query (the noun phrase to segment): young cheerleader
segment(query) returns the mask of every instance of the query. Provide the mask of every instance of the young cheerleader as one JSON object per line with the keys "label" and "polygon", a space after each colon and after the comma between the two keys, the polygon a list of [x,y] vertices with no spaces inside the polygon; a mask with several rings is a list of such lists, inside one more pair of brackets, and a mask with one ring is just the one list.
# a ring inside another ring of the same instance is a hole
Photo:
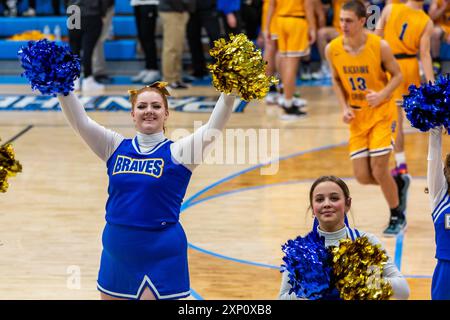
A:
{"label": "young cheerleader", "polygon": [[[320,236],[325,238],[325,247],[338,246],[340,240],[348,238],[354,240],[358,237],[362,236],[366,236],[373,245],[382,243],[373,235],[365,232],[350,228],[347,222],[346,215],[351,206],[351,199],[348,187],[343,180],[334,176],[322,176],[315,181],[312,186],[309,193],[310,205],[315,217],[315,221],[312,232],[317,232]],[[401,299],[407,299],[409,296],[409,287],[407,282],[395,265],[390,256],[383,270],[383,277],[391,284],[394,293],[392,298]],[[279,294],[279,299],[284,300],[298,300],[297,296],[294,293],[288,294],[292,286],[288,283],[289,279],[288,272],[283,272],[281,287]]]}

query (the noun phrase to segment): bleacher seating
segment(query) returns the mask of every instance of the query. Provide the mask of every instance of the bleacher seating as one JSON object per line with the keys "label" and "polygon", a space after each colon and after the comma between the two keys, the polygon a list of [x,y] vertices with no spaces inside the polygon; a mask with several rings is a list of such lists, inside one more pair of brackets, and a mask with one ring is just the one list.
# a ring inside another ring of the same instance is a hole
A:
{"label": "bleacher seating", "polygon": [[[0,16],[0,60],[13,60],[17,58],[17,50],[27,42],[21,41],[10,41],[5,39],[12,36],[29,30],[38,30],[43,32],[44,28],[48,25],[52,33],[56,25],[60,25],[62,37],[67,37],[66,16],[44,16],[52,14],[51,0],[42,0],[37,2],[38,7],[36,9],[38,16],[34,17],[6,17]],[[105,54],[107,60],[133,60],[137,59],[137,49],[136,27],[133,13],[133,9],[130,5],[130,1],[116,1],[115,10],[115,15],[113,18],[113,27],[114,39],[106,41],[105,46]],[[446,61],[450,61],[450,45],[444,44],[441,47],[441,60]],[[311,60],[319,62],[320,58],[316,46],[313,46]],[[19,3],[19,12],[23,12],[28,6],[28,1],[24,0]],[[161,38],[160,28],[157,28],[158,37]],[[0,4],[0,15],[3,9]]]}
{"label": "bleacher seating", "polygon": [[[130,0],[121,0],[115,2],[115,15],[133,15],[133,10],[130,4]],[[45,16],[54,14],[52,9],[51,0],[37,0],[36,3],[37,7],[36,9],[37,15]],[[28,0],[21,0],[18,4],[18,9],[20,14],[25,11],[28,7]],[[61,0],[60,3],[60,11],[62,14],[65,10],[63,3],[65,1]],[[4,9],[2,4],[0,2],[0,15],[3,15],[3,11]]]}

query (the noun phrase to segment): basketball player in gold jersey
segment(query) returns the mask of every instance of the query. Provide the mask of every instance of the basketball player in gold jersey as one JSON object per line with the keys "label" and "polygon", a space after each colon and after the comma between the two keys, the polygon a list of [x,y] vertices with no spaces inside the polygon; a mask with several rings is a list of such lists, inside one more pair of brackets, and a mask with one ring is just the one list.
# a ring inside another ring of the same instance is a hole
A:
{"label": "basketball player in gold jersey", "polygon": [[[261,33],[263,34],[264,46],[264,54],[263,59],[267,62],[266,69],[266,76],[275,76],[277,69],[278,61],[277,54],[278,49],[277,46],[277,37],[275,25],[275,19],[272,20],[270,26],[266,26],[267,20],[267,14],[269,6],[269,0],[264,0],[263,4],[261,22]],[[265,99],[267,104],[276,104],[278,99],[278,94],[275,85],[270,86],[270,90]],[[269,31],[269,35],[265,34]],[[275,11],[274,13],[276,15]]]}
{"label": "basketball player in gold jersey", "polygon": [[[266,29],[270,28],[273,19],[276,19],[276,31],[278,38],[278,50],[280,58],[280,66],[281,78],[283,85],[284,96],[280,104],[287,116],[301,117],[307,115],[292,104],[295,91],[296,79],[300,58],[306,56],[310,53],[310,45],[314,43],[316,39],[316,25],[314,11],[314,0],[270,0],[267,14]],[[268,29],[265,33],[267,38],[270,34]],[[276,12],[276,17],[273,13]]]}
{"label": "basketball player in gold jersey", "polygon": [[[366,21],[366,7],[362,2],[353,0],[344,4],[340,12],[340,23],[343,34],[330,42],[327,46],[325,52],[332,74],[333,87],[343,111],[343,122],[350,124],[350,131],[349,150],[355,176],[358,182],[362,184],[379,184],[390,209],[390,222],[383,234],[393,236],[401,232],[406,226],[405,213],[401,210],[397,185],[389,170],[389,159],[395,137],[398,113],[392,95],[402,80],[401,70],[388,44],[378,36],[364,29]],[[389,81],[384,69],[392,75]]]}
{"label": "basketball player in gold jersey", "polygon": [[[408,0],[406,3],[396,3],[387,5],[378,21],[375,33],[384,38],[390,46],[399,65],[403,76],[403,80],[401,84],[394,93],[394,97],[398,106],[398,129],[396,141],[394,149],[395,153],[396,167],[392,173],[399,187],[400,194],[405,193],[400,198],[406,200],[406,195],[410,182],[410,177],[408,174],[404,150],[403,113],[401,106],[403,100],[403,96],[409,93],[408,89],[410,85],[420,86],[421,80],[419,69],[419,61],[417,55],[420,54],[420,59],[424,72],[425,80],[435,82],[430,51],[430,43],[433,30],[433,23],[429,16],[423,11],[423,0],[419,1]],[[401,203],[402,210],[406,211],[406,203]]]}

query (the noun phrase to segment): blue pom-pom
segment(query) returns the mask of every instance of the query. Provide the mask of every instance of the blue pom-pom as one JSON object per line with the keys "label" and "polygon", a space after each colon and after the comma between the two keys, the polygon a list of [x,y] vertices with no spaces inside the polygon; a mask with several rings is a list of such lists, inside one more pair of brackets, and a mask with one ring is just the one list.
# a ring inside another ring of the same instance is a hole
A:
{"label": "blue pom-pom", "polygon": [[55,96],[58,94],[68,95],[69,92],[74,90],[74,81],[79,78],[81,69],[79,57],[72,53],[68,45],[58,45],[54,42],[45,39],[37,41],[29,41],[27,46],[22,47],[18,52],[21,64],[25,71],[21,74],[27,78],[31,85],[32,90],[39,90],[42,94]]}
{"label": "blue pom-pom", "polygon": [[304,239],[300,236],[293,240],[289,240],[281,247],[285,255],[283,258],[285,264],[281,266],[281,272],[289,272],[289,283],[291,287],[289,294],[293,292],[300,298],[304,298],[312,300],[324,299],[333,289],[331,285],[332,270],[331,265],[331,256],[329,252],[325,247],[323,238],[320,238],[317,233],[310,232]]}
{"label": "blue pom-pom", "polygon": [[432,128],[442,125],[448,129],[450,126],[450,110],[449,106],[450,98],[450,74],[442,75],[436,80],[434,84],[424,84],[419,87],[413,85],[409,87],[409,94],[404,96],[403,107],[407,117],[411,123],[412,126],[424,132],[429,130]]}

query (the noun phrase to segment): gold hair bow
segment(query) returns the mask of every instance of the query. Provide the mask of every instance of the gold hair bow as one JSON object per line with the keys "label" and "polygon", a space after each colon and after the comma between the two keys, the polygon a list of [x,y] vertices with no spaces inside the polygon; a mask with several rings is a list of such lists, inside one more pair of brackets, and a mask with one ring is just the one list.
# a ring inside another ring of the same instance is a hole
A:
{"label": "gold hair bow", "polygon": [[157,81],[149,85],[147,85],[140,89],[134,89],[128,90],[128,94],[131,95],[137,94],[139,91],[145,88],[155,88],[159,90],[160,92],[166,96],[170,96],[170,94],[166,88],[166,86],[169,84],[166,82],[161,82]]}

